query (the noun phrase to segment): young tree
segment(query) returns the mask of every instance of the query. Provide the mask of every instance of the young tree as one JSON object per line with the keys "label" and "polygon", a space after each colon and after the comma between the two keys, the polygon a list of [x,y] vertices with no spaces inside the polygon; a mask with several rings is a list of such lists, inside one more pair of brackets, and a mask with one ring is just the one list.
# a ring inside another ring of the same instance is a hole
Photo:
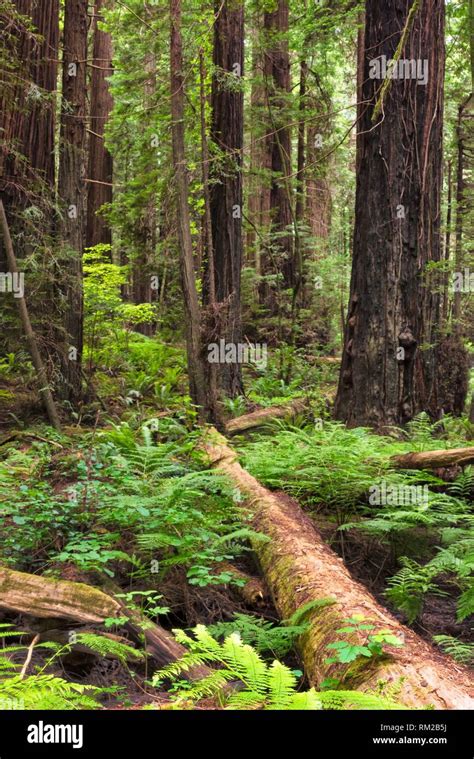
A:
{"label": "young tree", "polygon": [[106,219],[97,213],[102,206],[112,201],[113,160],[110,153],[105,146],[104,137],[105,126],[109,118],[113,103],[107,80],[112,75],[112,36],[99,27],[106,0],[95,0],[93,23],[93,50],[92,71],[90,87],[90,115],[88,183],[86,240],[86,246],[90,247],[100,244],[111,244],[111,229]]}
{"label": "young tree", "polygon": [[188,373],[191,398],[197,407],[200,419],[213,421],[216,417],[215,401],[206,382],[205,356],[203,354],[201,336],[201,312],[198,296],[195,277],[189,208],[189,186],[185,156],[184,83],[181,20],[181,0],[170,0],[170,21],[171,25],[170,44],[170,75],[173,163],[175,178],[179,254],[182,290],[185,312]]}
{"label": "young tree", "polygon": [[[212,114],[211,135],[218,152],[217,169],[214,173],[210,199],[215,289],[216,302],[220,304],[218,336],[235,345],[241,342],[240,288],[242,259],[242,165],[244,98],[242,83],[244,59],[244,9],[242,0],[226,0],[217,3],[213,53],[214,73],[212,87]],[[243,388],[240,363],[236,362],[219,366],[218,382],[227,397],[235,397],[243,393]]]}
{"label": "young tree", "polygon": [[[342,363],[336,405],[336,416],[352,425],[371,425],[378,427],[406,422],[422,409],[438,416],[436,344],[439,299],[429,282],[429,265],[440,260],[440,208],[444,66],[444,0],[398,0],[388,6],[376,0],[367,0],[362,98],[365,106],[359,126],[355,231],[352,275]],[[399,59],[395,65],[400,76],[392,79],[383,64],[395,58]]]}

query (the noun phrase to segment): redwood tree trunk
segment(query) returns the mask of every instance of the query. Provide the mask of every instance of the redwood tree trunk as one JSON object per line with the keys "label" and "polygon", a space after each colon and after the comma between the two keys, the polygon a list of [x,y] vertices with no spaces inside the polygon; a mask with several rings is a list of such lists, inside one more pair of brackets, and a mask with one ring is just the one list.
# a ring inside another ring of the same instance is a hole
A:
{"label": "redwood tree trunk", "polygon": [[438,416],[436,351],[433,347],[437,340],[436,327],[439,315],[439,297],[430,288],[426,270],[428,263],[440,261],[440,205],[444,68],[444,1],[424,0],[416,14],[401,57],[405,59],[428,61],[427,83],[422,83],[413,78],[392,79],[384,97],[382,111],[374,125],[372,117],[384,80],[369,77],[374,68],[369,62],[383,55],[392,60],[414,0],[392,0],[383,4],[376,0],[366,0],[365,50],[362,95],[366,104],[360,123],[353,266],[344,350],[336,406],[336,417],[353,425],[381,426],[404,423],[423,409]]}
{"label": "redwood tree trunk", "polygon": [[62,79],[62,101],[58,190],[62,209],[62,219],[61,238],[63,249],[66,302],[65,324],[66,342],[62,371],[63,385],[60,389],[62,397],[72,402],[79,400],[81,393],[81,371],[83,335],[82,257],[84,245],[85,217],[85,185],[84,180],[85,158],[86,77],[88,4],[87,0],[66,0],[64,23],[64,49]]}
{"label": "redwood tree trunk", "polygon": [[[14,5],[19,13],[31,19],[32,25],[31,32],[17,21],[14,34],[17,60],[22,64],[17,77],[3,90],[0,100],[0,131],[2,136],[0,158],[0,188],[4,194],[4,203],[13,221],[11,228],[15,229],[16,213],[30,203],[38,204],[39,196],[47,194],[54,188],[55,176],[54,146],[55,124],[55,103],[53,95],[57,88],[57,70],[59,27],[59,0],[15,0]],[[41,98],[30,97],[35,88],[41,92]]]}
{"label": "redwood tree trunk", "polygon": [[106,219],[97,213],[102,206],[112,201],[112,188],[113,166],[112,156],[106,148],[104,141],[104,131],[113,103],[107,80],[112,73],[112,36],[98,28],[98,21],[102,20],[101,13],[107,0],[95,0],[93,27],[93,54],[91,84],[88,186],[86,241],[86,246],[90,247],[100,244],[111,244],[111,229]]}
{"label": "redwood tree trunk", "polygon": [[[138,250],[133,259],[132,279],[133,283],[132,294],[134,304],[153,303],[153,291],[151,285],[152,270],[157,238],[156,230],[157,226],[157,202],[156,193],[151,182],[150,192],[137,225],[138,239]],[[148,109],[153,107],[156,85],[156,55],[149,51],[145,53],[144,66],[147,76],[144,86],[144,108]],[[149,336],[153,334],[156,326],[152,323],[142,323],[133,327],[137,332]],[[149,20],[153,19],[147,4],[144,9]],[[149,172],[153,172],[153,165],[150,161]]]}
{"label": "redwood tree trunk", "polygon": [[291,205],[291,133],[288,103],[290,88],[290,66],[288,44],[289,16],[287,0],[278,0],[276,10],[264,13],[264,28],[266,36],[265,44],[264,73],[267,95],[268,119],[268,132],[266,144],[268,154],[271,159],[272,177],[270,199],[272,223],[272,230],[276,235],[274,246],[281,256],[282,260],[280,266],[284,287],[289,288],[294,285],[293,239],[290,229],[293,221]]}
{"label": "redwood tree trunk", "polygon": [[[211,137],[223,156],[218,163],[218,171],[214,173],[210,196],[215,290],[216,301],[220,304],[218,332],[219,338],[235,345],[242,343],[240,291],[242,260],[242,160],[244,104],[242,83],[244,59],[244,10],[242,1],[229,0],[216,5],[216,19],[214,27],[214,44],[213,61],[215,69],[212,88],[212,116]],[[225,395],[232,398],[243,394],[241,365],[237,362],[219,365],[218,382]]]}

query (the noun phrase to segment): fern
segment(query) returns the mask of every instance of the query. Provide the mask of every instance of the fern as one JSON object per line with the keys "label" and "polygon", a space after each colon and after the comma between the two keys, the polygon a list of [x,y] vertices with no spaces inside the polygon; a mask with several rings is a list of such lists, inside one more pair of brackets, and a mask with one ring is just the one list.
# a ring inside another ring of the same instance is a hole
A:
{"label": "fern", "polygon": [[474,496],[474,466],[466,466],[463,472],[460,473],[453,482],[448,484],[447,489],[448,493],[463,499],[472,499]]}
{"label": "fern", "polygon": [[463,664],[470,665],[474,665],[474,644],[461,641],[451,636],[445,635],[437,635],[432,638],[442,649],[457,661]]}
{"label": "fern", "polygon": [[[38,644],[37,648],[53,649],[55,653],[38,673],[27,676],[20,672],[20,663],[10,657],[12,653],[27,652],[27,647],[23,645],[3,646],[0,650],[0,704],[7,704],[11,709],[32,710],[52,710],[97,709],[101,707],[97,699],[102,694],[115,692],[116,688],[103,688],[71,682],[55,675],[44,672],[59,653],[66,651],[70,646],[60,647],[53,643],[45,642]],[[98,640],[101,636],[89,634],[78,634],[88,646],[100,652],[113,650],[115,654],[123,656],[129,647],[102,637],[102,645]],[[10,624],[0,624],[0,641],[4,643],[6,639],[22,636],[23,632],[16,630]]]}
{"label": "fern", "polygon": [[240,613],[234,614],[233,620],[229,622],[221,622],[208,626],[209,633],[219,640],[235,632],[239,634],[242,641],[254,647],[258,653],[264,654],[269,652],[277,657],[284,657],[293,647],[296,640],[307,630],[309,625],[304,620],[309,613],[316,608],[321,608],[334,603],[333,599],[325,598],[309,601],[297,610],[290,619],[286,620],[280,625],[275,625],[268,620],[252,615]]}
{"label": "fern", "polygon": [[103,657],[111,656],[124,663],[131,659],[136,661],[144,659],[144,653],[127,644],[112,639],[106,636],[89,633],[77,633],[76,637],[76,641],[86,646],[92,651]]}
{"label": "fern", "polygon": [[[204,625],[198,625],[193,629],[194,639],[182,630],[174,630],[176,639],[189,649],[180,660],[169,665],[155,674],[152,681],[155,686],[161,686],[165,680],[178,681],[178,689],[175,697],[177,705],[186,708],[190,704],[194,705],[204,698],[216,698],[225,709],[250,710],[314,710],[339,708],[370,709],[389,709],[401,708],[395,702],[378,694],[343,691],[325,691],[319,694],[314,688],[298,693],[296,675],[284,664],[276,660],[269,664],[265,663],[260,655],[254,648],[243,641],[238,633],[232,633],[220,644]],[[180,674],[203,663],[216,665],[220,668],[208,676],[179,689]]]}
{"label": "fern", "polygon": [[221,639],[235,632],[239,634],[243,642],[252,645],[258,653],[263,654],[269,652],[278,657],[283,657],[291,650],[296,639],[307,630],[307,624],[277,626],[265,619],[251,615],[236,613],[232,622],[222,622],[209,626],[208,630],[216,639]]}
{"label": "fern", "polygon": [[447,595],[436,586],[432,569],[428,567],[423,567],[415,561],[405,558],[401,559],[403,567],[396,575],[389,579],[388,584],[388,588],[385,594],[395,605],[405,613],[410,624],[420,615],[423,608],[424,599],[427,593],[432,593],[438,595]]}
{"label": "fern", "polygon": [[36,674],[21,679],[20,675],[15,675],[0,681],[0,701],[7,701],[13,704],[17,704],[17,708],[27,710],[49,710],[96,709],[101,706],[95,698],[100,694],[111,690],[82,684],[68,682],[61,678],[46,674]]}
{"label": "fern", "polygon": [[458,600],[457,610],[458,608],[457,619],[459,623],[463,621],[470,616],[474,614],[474,585],[471,580],[469,587],[465,589]]}

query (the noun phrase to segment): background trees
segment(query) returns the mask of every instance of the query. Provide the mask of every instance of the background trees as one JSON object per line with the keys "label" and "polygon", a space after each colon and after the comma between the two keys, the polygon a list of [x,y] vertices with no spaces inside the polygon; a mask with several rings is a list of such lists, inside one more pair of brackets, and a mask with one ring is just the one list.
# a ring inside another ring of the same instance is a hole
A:
{"label": "background trees", "polygon": [[[352,424],[402,424],[420,411],[461,413],[464,403],[471,306],[467,294],[452,289],[452,273],[469,264],[470,194],[470,74],[463,62],[469,49],[469,4],[446,3],[447,29],[443,29],[443,2],[395,2],[389,9],[349,2],[298,4],[281,0],[196,5],[190,0],[182,2],[182,63],[174,68],[176,91],[171,87],[169,38],[170,8],[162,3],[131,0],[126,6],[107,1],[64,0],[47,12],[45,2],[3,2],[3,25],[5,30],[2,173],[4,200],[17,256],[40,275],[29,293],[33,326],[37,329],[49,376],[60,398],[73,405],[94,395],[92,375],[106,369],[90,357],[114,323],[136,333],[181,343],[192,330],[191,396],[211,409],[243,397],[247,382],[261,378],[265,369],[231,360],[209,367],[209,346],[263,344],[278,356],[275,382],[291,385],[298,360],[343,354],[336,414]],[[373,58],[394,56],[412,7],[414,11],[400,57],[427,61],[429,74],[426,84],[410,79],[389,82],[369,78]],[[15,348],[19,325],[6,299],[4,349]],[[448,40],[446,91],[450,94],[444,116],[443,38]],[[23,61],[20,76],[7,65],[8,56]],[[187,261],[186,289],[179,271],[179,259]],[[437,22],[428,31],[422,23],[429,14]]]}

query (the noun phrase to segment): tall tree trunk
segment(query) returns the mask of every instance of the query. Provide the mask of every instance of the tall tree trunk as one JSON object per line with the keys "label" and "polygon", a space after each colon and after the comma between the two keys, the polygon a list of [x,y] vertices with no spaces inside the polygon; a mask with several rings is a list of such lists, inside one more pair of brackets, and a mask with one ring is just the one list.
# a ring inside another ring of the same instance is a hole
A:
{"label": "tall tree trunk", "polygon": [[86,246],[90,247],[100,244],[112,244],[111,229],[106,219],[97,213],[102,206],[112,201],[113,160],[110,153],[105,146],[104,137],[105,127],[114,103],[106,79],[112,75],[112,40],[110,34],[99,29],[98,22],[102,20],[102,12],[107,0],[95,0],[93,23],[93,55],[91,80],[89,154],[87,211]]}
{"label": "tall tree trunk", "polygon": [[295,276],[293,239],[290,229],[293,223],[291,204],[291,133],[288,103],[290,92],[290,66],[288,45],[289,15],[287,0],[278,0],[276,9],[264,13],[265,46],[264,75],[267,97],[268,119],[268,133],[266,145],[268,154],[271,158],[272,179],[270,200],[271,206],[272,230],[276,236],[274,244],[282,259],[280,267],[283,278],[284,287],[293,287]]}
{"label": "tall tree trunk", "polygon": [[[457,144],[456,210],[455,241],[455,269],[458,277],[465,277],[464,264],[466,257],[465,253],[470,244],[470,235],[472,231],[472,220],[474,208],[473,187],[468,181],[472,168],[472,162],[474,154],[474,95],[472,92],[459,107],[456,130]],[[461,286],[461,282],[455,280],[453,307],[453,327],[456,335],[462,335],[463,331],[461,302],[463,290],[468,289]]]}
{"label": "tall tree trunk", "polygon": [[[439,316],[439,298],[429,287],[427,264],[440,260],[440,204],[444,61],[444,1],[425,0],[410,21],[401,58],[423,62],[429,67],[426,79],[419,83],[415,77],[386,80],[374,61],[382,55],[392,60],[414,0],[394,0],[388,7],[377,0],[366,0],[366,18],[363,93],[365,108],[360,125],[353,264],[344,349],[336,405],[336,417],[354,425],[380,426],[404,423],[423,409],[438,416],[436,351],[433,346],[437,341],[436,326]],[[373,124],[377,109],[381,113]]]}
{"label": "tall tree trunk", "polygon": [[304,174],[306,157],[305,153],[306,149],[306,123],[305,119],[306,111],[306,85],[308,73],[308,65],[306,61],[302,60],[300,66],[299,101],[299,116],[298,129],[297,152],[297,179],[296,183],[297,189],[297,193],[295,211],[296,222],[301,225],[304,221],[304,214],[305,178]]}
{"label": "tall tree trunk", "polygon": [[[153,298],[152,279],[152,267],[156,246],[157,215],[156,210],[156,192],[153,184],[148,189],[149,195],[147,199],[138,224],[138,236],[139,248],[132,262],[132,296],[134,304],[152,303]],[[144,86],[144,107],[151,109],[156,89],[156,58],[153,51],[145,52],[144,68],[147,75]],[[134,328],[137,332],[149,336],[153,335],[154,329],[153,323],[148,323],[137,324]],[[144,10],[148,19],[153,19],[147,4]],[[151,163],[148,170],[152,171],[153,167]]]}
{"label": "tall tree trunk", "polygon": [[[2,136],[2,148],[0,154],[0,187],[14,230],[16,214],[30,204],[38,205],[45,195],[50,204],[55,181],[54,139],[55,135],[55,101],[53,95],[57,88],[57,71],[59,28],[59,0],[15,0],[14,5],[18,13],[30,18],[32,23],[32,31],[17,22],[14,33],[16,54],[22,68],[9,87],[5,87],[0,98],[0,128]],[[32,97],[35,91],[41,97]]]}
{"label": "tall tree trunk", "polygon": [[[214,30],[214,42],[213,61],[215,69],[212,87],[212,114],[211,137],[221,154],[211,187],[210,202],[212,229],[215,293],[219,309],[217,316],[216,334],[228,344],[237,345],[242,343],[240,290],[242,261],[242,163],[244,103],[242,82],[244,61],[244,9],[241,0],[226,0],[217,3]],[[233,398],[243,393],[243,387],[240,362],[236,361],[232,363],[219,364],[218,384],[226,396]]]}
{"label": "tall tree trunk", "polygon": [[[50,246],[56,223],[55,204],[55,167],[56,105],[59,29],[59,0],[16,0],[6,12],[8,30],[5,34],[5,54],[10,55],[14,64],[13,68],[2,73],[2,86],[0,92],[0,188],[17,257],[20,262],[31,249],[32,243],[45,249]],[[49,320],[43,319],[38,331],[46,336],[48,346],[56,343],[51,316],[56,309],[51,290],[46,291],[45,284],[49,280],[53,257],[44,255],[40,263],[46,276],[40,276],[42,295],[45,307],[43,313],[49,314]],[[47,372],[52,375],[55,362],[45,355],[44,359]],[[0,255],[0,269],[4,270],[5,259]],[[18,14],[26,16],[26,24]],[[31,209],[32,214],[24,214]]]}
{"label": "tall tree trunk", "polygon": [[84,180],[85,162],[87,26],[87,20],[88,0],[66,0],[64,22],[64,44],[62,82],[62,98],[58,192],[62,208],[61,242],[63,250],[66,303],[66,310],[64,324],[66,335],[66,345],[64,351],[60,395],[72,403],[80,399],[82,383],[83,312],[82,275],[82,257],[84,245],[85,217],[85,185]]}
{"label": "tall tree trunk", "polygon": [[195,278],[188,198],[189,193],[185,154],[184,101],[184,84],[181,21],[181,0],[170,0],[170,19],[171,23],[170,46],[170,74],[173,163],[174,168],[177,206],[177,218],[180,264],[183,299],[185,312],[188,373],[191,400],[196,404],[201,422],[216,417],[215,400],[211,395],[206,383],[206,372],[204,362],[206,358],[203,354],[200,329],[201,325],[201,315]]}
{"label": "tall tree trunk", "polygon": [[446,329],[449,313],[449,289],[450,279],[449,266],[451,251],[452,200],[452,162],[450,159],[448,162],[447,189],[447,203],[446,226],[445,234],[444,257],[447,270],[444,272],[443,279],[442,326]]}
{"label": "tall tree trunk", "polygon": [[[271,154],[267,149],[268,113],[265,103],[265,88],[263,80],[264,54],[260,48],[261,42],[258,34],[254,33],[252,40],[252,83],[251,87],[249,124],[250,134],[250,170],[247,184],[248,202],[248,218],[250,223],[247,235],[247,250],[254,250],[254,264],[256,273],[259,277],[262,273],[262,257],[264,246],[262,245],[270,229],[271,177]],[[264,18],[258,17],[258,30]]]}

